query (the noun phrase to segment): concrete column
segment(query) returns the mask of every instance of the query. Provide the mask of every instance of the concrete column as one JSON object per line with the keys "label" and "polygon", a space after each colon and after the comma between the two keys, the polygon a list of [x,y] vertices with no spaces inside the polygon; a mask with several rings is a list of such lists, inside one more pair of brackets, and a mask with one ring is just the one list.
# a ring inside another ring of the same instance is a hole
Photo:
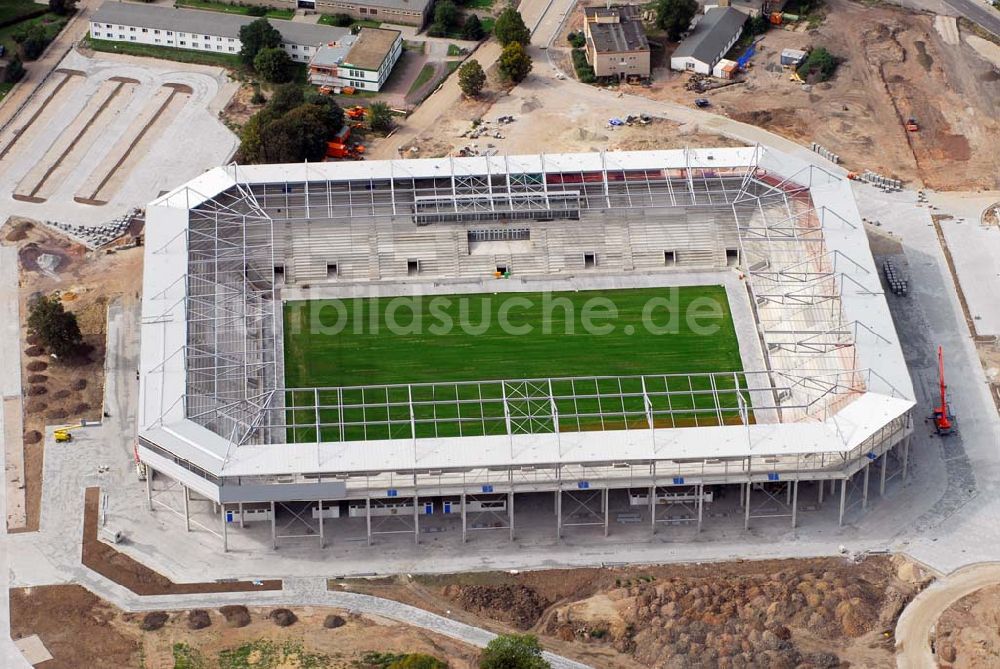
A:
{"label": "concrete column", "polygon": [[561,493],[562,493],[561,489],[555,491],[555,501],[557,521],[557,539],[561,539],[562,533],[562,520],[561,511],[562,503],[561,501],[562,497]]}
{"label": "concrete column", "polygon": [[786,505],[791,505],[792,489],[792,483],[786,484]]}
{"label": "concrete column", "polygon": [[793,481],[791,485],[792,494],[791,497],[792,528],[794,529],[797,525],[797,508],[799,481]]}
{"label": "concrete column", "polygon": [[903,443],[902,470],[902,477],[905,482],[908,477],[908,455],[910,443],[910,437],[908,436]]}
{"label": "concrete column", "polygon": [[148,511],[153,513],[152,492],[152,483],[154,471],[148,464],[146,467],[146,491]]}
{"label": "concrete column", "polygon": [[464,544],[467,540],[467,526],[466,503],[466,495],[463,491],[460,496],[461,512],[462,540]]}
{"label": "concrete column", "polygon": [[699,484],[697,487],[697,531],[700,533],[702,529],[704,494],[704,484]]}
{"label": "concrete column", "polygon": [[651,485],[649,491],[649,503],[651,522],[651,534],[655,535],[656,531],[656,485]]}
{"label": "concrete column", "polygon": [[370,547],[372,544],[371,517],[371,501],[370,496],[366,496],[365,504],[366,516],[366,525],[367,543]]}
{"label": "concrete column", "polygon": [[825,481],[821,480],[818,483],[818,504],[822,506],[824,495]]}
{"label": "concrete column", "polygon": [[185,486],[181,485],[184,492],[183,497],[183,505],[185,521],[185,528],[187,532],[191,532],[190,523],[189,504],[190,500],[190,496],[189,489]]}
{"label": "concrete column", "polygon": [[509,531],[509,540],[513,541],[515,536],[514,523],[514,495],[513,491],[508,491],[508,509]]}
{"label": "concrete column", "polygon": [[863,476],[862,499],[862,510],[866,510],[868,502],[869,477],[870,469],[870,461],[865,463]]}
{"label": "concrete column", "polygon": [[740,487],[740,508],[743,508],[745,505],[746,497],[747,499],[746,484],[741,482]]}
{"label": "concrete column", "polygon": [[220,515],[222,524],[222,537],[223,551],[224,553],[228,552],[228,523],[227,523],[225,506],[223,505],[221,509]]}
{"label": "concrete column", "polygon": [[319,516],[319,544],[321,549],[325,548],[324,525],[324,511],[323,500],[319,500],[318,512]]}
{"label": "concrete column", "polygon": [[609,491],[607,487],[603,491],[603,506],[604,536],[607,537],[609,533]]}
{"label": "concrete column", "polygon": [[829,480],[830,486],[830,493],[831,495],[835,494],[836,490],[836,479],[831,479]]}
{"label": "concrete column", "polygon": [[881,455],[880,470],[880,476],[879,493],[880,497],[884,497],[885,493],[888,452],[890,451],[886,451]]}
{"label": "concrete column", "polygon": [[839,520],[838,522],[839,526],[843,526],[843,522],[846,503],[846,498],[847,480],[846,478],[841,480],[841,490],[839,510]]}
{"label": "concrete column", "polygon": [[415,544],[419,545],[420,541],[419,534],[419,514],[420,512],[419,499],[415,492],[413,499],[414,515],[414,538]]}
{"label": "concrete column", "polygon": [[752,489],[752,483],[748,482],[745,486],[745,497],[744,502],[745,516],[744,529],[747,530],[749,529],[750,517],[750,510],[751,506],[750,501],[750,496]]}
{"label": "concrete column", "polygon": [[244,516],[243,511],[243,502],[238,502],[238,508],[240,528],[243,529],[245,528]]}

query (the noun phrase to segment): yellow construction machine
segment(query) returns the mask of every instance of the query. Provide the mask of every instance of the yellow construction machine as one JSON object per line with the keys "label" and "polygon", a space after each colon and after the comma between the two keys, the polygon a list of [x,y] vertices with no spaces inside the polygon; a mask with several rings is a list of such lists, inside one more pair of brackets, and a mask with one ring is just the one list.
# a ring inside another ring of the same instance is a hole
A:
{"label": "yellow construction machine", "polygon": [[58,443],[72,442],[72,436],[71,432],[83,426],[82,424],[71,425],[58,428],[54,431],[55,441]]}

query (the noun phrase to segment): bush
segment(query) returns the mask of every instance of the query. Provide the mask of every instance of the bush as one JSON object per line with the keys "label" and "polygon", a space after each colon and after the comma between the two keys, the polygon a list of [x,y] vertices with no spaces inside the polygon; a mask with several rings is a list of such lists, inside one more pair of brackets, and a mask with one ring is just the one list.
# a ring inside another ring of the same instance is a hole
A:
{"label": "bush", "polygon": [[207,611],[199,609],[189,611],[187,625],[190,630],[198,630],[206,628],[211,625],[211,620]]}
{"label": "bush", "polygon": [[392,129],[393,123],[391,111],[388,105],[383,102],[374,102],[368,109],[366,114],[369,126],[372,130],[380,132],[387,132]]}
{"label": "bush", "polygon": [[826,81],[834,75],[839,63],[838,59],[834,56],[825,48],[820,47],[813,50],[798,69],[797,73],[804,80],[812,82],[819,81],[819,82]]}
{"label": "bush", "polygon": [[65,310],[60,299],[52,297],[40,296],[33,299],[29,304],[29,312],[27,324],[30,332],[37,335],[46,347],[59,358],[70,357],[77,355],[83,351],[83,338],[75,315]]}
{"label": "bush", "polygon": [[266,48],[258,52],[253,62],[254,70],[268,82],[277,83],[282,83],[290,81],[292,77],[292,59],[284,49],[280,47]]}
{"label": "bush", "polygon": [[509,634],[496,637],[487,645],[480,657],[479,664],[480,669],[551,669],[551,665],[542,657],[542,652],[536,637],[532,635]]}
{"label": "bush", "polygon": [[477,97],[481,92],[486,81],[486,74],[478,61],[474,59],[470,59],[459,68],[459,85],[464,95],[471,97]]}
{"label": "bush", "polygon": [[586,43],[586,39],[585,34],[581,31],[580,33],[570,32],[567,39],[571,46],[575,49],[580,49],[584,47]]}
{"label": "bush", "polygon": [[344,618],[335,614],[330,614],[325,617],[323,624],[324,628],[331,629],[335,629],[343,626],[347,623]]}
{"label": "bush", "polygon": [[247,15],[254,17],[262,17],[266,16],[268,9],[263,6],[258,6],[254,5],[249,7],[247,11]]}
{"label": "bush", "polygon": [[474,14],[470,14],[465,21],[462,30],[462,39],[473,41],[478,41],[484,38],[486,33],[478,16]]}
{"label": "bush", "polygon": [[595,72],[592,67],[587,61],[585,51],[579,48],[573,49],[572,54],[573,65],[578,79],[583,83],[590,84],[596,82],[596,77]]}
{"label": "bush", "polygon": [[522,45],[527,45],[530,40],[530,32],[526,26],[520,13],[512,6],[508,6],[498,16],[494,26],[494,33],[501,45],[505,47],[512,43],[516,42]]}
{"label": "bush", "polygon": [[457,7],[452,0],[438,0],[434,6],[434,11],[433,20],[427,34],[434,37],[443,37],[448,35],[457,27],[459,15]]}
{"label": "bush", "polygon": [[291,610],[284,608],[279,608],[271,611],[268,616],[274,623],[280,627],[288,627],[297,622],[297,617]]}
{"label": "bush", "polygon": [[153,631],[161,629],[165,624],[169,618],[167,613],[160,611],[146,613],[140,624],[140,628],[144,631]]}
{"label": "bush", "polygon": [[251,618],[247,607],[242,605],[228,605],[220,608],[219,610],[226,620],[229,627],[238,628],[244,627],[250,624]]}
{"label": "bush", "polygon": [[350,15],[342,13],[338,13],[330,16],[329,20],[332,25],[338,27],[348,27],[355,21]]}
{"label": "bush", "polygon": [[245,65],[254,65],[257,54],[266,49],[279,48],[282,42],[281,34],[264,18],[259,18],[250,23],[240,27],[239,34],[241,45],[240,57]]}
{"label": "bush", "polygon": [[683,33],[687,31],[698,10],[698,3],[694,0],[657,0],[655,9],[657,14],[656,25],[667,32],[668,38],[672,41],[677,41]]}
{"label": "bush", "polygon": [[9,62],[4,78],[4,83],[17,83],[24,75],[26,73],[21,60],[16,54]]}

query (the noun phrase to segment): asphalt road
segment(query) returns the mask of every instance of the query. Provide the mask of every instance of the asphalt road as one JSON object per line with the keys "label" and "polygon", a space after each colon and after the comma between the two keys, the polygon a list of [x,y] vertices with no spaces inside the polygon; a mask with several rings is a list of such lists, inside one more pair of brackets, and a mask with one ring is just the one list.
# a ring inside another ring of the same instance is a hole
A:
{"label": "asphalt road", "polygon": [[941,0],[948,6],[955,10],[958,15],[966,18],[985,28],[1000,38],[1000,11],[989,7],[979,0]]}

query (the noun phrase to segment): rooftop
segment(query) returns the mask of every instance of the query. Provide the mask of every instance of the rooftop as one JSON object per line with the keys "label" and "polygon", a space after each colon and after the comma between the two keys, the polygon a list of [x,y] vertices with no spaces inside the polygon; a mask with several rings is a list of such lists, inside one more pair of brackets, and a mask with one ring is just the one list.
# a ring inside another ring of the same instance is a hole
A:
{"label": "rooftop", "polygon": [[[180,9],[164,6],[116,2],[105,2],[90,18],[90,22],[133,26],[234,38],[238,38],[241,27],[253,22],[258,18],[218,12]],[[268,19],[269,23],[280,32],[285,43],[315,46],[340,39],[351,32],[346,28],[342,28],[280,20]]]}
{"label": "rooftop", "polygon": [[671,57],[691,57],[702,62],[713,63],[720,57],[722,51],[731,40],[733,36],[739,33],[747,19],[747,15],[731,7],[722,8],[718,7],[709,10],[698,23],[690,36],[683,40],[674,52]]}
{"label": "rooftop", "polygon": [[[631,5],[609,7],[585,8],[585,12],[588,18],[599,17],[603,19],[609,17],[617,17],[617,22],[603,20],[597,21],[589,21],[587,27],[595,49],[599,53],[614,53],[644,51],[649,51],[649,44],[636,8]],[[600,10],[600,13],[592,13],[591,10]]]}
{"label": "rooftop", "polygon": [[364,27],[359,33],[355,42],[343,62],[355,68],[373,71],[377,71],[390,53],[395,43],[400,37],[401,33],[397,30]]}

